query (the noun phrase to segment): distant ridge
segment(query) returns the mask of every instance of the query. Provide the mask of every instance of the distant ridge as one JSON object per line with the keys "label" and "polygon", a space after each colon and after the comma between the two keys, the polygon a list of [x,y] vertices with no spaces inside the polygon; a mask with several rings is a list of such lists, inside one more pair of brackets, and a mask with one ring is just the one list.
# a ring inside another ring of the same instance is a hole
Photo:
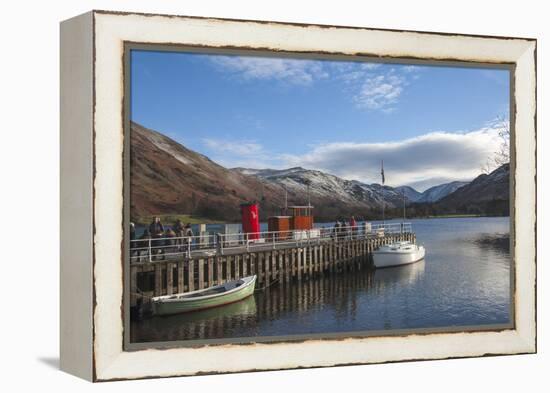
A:
{"label": "distant ridge", "polygon": [[438,201],[450,194],[454,192],[459,188],[468,184],[468,182],[455,181],[453,182],[447,183],[435,186],[428,189],[423,192],[415,202],[422,203],[426,202],[430,203]]}
{"label": "distant ridge", "polygon": [[189,214],[213,220],[236,222],[240,221],[240,203],[254,201],[259,201],[261,219],[265,220],[270,215],[281,214],[284,204],[286,191],[289,205],[306,203],[308,188],[311,202],[315,207],[316,221],[332,221],[355,215],[359,217],[379,217],[383,199],[388,212],[402,207],[404,192],[407,204],[434,206],[439,209],[460,211],[476,205],[473,210],[487,209],[489,201],[507,200],[508,180],[506,170],[496,171],[489,175],[481,175],[471,183],[453,182],[433,187],[421,193],[409,186],[393,187],[376,184],[367,184],[354,180],[347,180],[324,172],[297,167],[280,170],[275,169],[225,168],[203,155],[189,149],[165,135],[131,122],[131,217],[142,217],[157,214]]}
{"label": "distant ridge", "polygon": [[480,175],[469,183],[457,189],[452,193],[439,200],[436,205],[438,210],[449,213],[460,213],[490,215],[509,215],[510,185],[510,168],[509,164],[504,164],[490,173]]}

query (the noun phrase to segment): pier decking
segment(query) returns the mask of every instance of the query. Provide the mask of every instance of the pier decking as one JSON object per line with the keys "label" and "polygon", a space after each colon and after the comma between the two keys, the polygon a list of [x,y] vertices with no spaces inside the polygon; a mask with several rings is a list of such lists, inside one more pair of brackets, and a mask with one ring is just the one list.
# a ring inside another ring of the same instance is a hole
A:
{"label": "pier decking", "polygon": [[322,235],[311,239],[260,243],[251,245],[247,242],[225,249],[221,247],[196,249],[183,253],[176,253],[144,258],[131,258],[130,269],[130,306],[136,305],[139,298],[147,299],[151,297],[192,291],[205,288],[250,275],[257,275],[257,288],[262,288],[277,282],[281,284],[287,283],[291,280],[306,280],[315,275],[328,274],[372,268],[371,252],[381,245],[404,240],[416,242],[416,235],[408,228],[401,226],[399,231],[388,233],[378,233],[354,232],[342,238]]}

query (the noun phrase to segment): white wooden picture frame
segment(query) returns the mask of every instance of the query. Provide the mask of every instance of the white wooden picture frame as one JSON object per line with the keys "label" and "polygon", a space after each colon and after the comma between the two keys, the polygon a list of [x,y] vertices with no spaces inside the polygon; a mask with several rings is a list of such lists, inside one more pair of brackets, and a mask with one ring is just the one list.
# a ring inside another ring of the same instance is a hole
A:
{"label": "white wooden picture frame", "polygon": [[[63,370],[91,381],[99,381],[313,367],[528,353],[536,352],[536,39],[489,37],[348,27],[307,25],[175,16],[93,11],[61,23],[61,365]],[[246,50],[330,56],[359,56],[391,60],[405,59],[422,62],[470,62],[511,65],[513,72],[513,105],[510,118],[515,133],[512,139],[511,205],[514,300],[513,327],[496,331],[462,331],[368,337],[317,338],[292,342],[206,345],[190,347],[126,349],[124,339],[125,328],[123,223],[124,219],[124,56],[126,43]]]}

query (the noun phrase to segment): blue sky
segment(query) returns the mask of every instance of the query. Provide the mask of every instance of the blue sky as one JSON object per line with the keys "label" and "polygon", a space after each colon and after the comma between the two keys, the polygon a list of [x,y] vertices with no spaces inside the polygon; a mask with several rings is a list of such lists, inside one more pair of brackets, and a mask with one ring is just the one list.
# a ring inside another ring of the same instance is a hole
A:
{"label": "blue sky", "polygon": [[297,166],[322,170],[345,178],[379,183],[379,162],[383,158],[388,185],[409,184],[421,190],[433,185],[452,180],[469,180],[477,175],[489,155],[498,149],[498,119],[507,119],[509,110],[509,75],[508,70],[311,60],[284,58],[212,55],[170,52],[132,51],[131,68],[131,112],[132,120],[162,133],[227,167],[278,168]]}

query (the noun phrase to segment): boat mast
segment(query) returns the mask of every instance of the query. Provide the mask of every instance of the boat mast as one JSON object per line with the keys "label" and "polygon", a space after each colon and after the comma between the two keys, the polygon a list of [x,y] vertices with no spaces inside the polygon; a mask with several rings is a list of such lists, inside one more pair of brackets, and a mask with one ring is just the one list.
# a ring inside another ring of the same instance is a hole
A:
{"label": "boat mast", "polygon": [[406,200],[405,191],[403,188],[402,192],[403,196],[403,223],[406,219]]}
{"label": "boat mast", "polygon": [[311,206],[310,197],[310,181],[307,181],[307,192],[308,206]]}
{"label": "boat mast", "polygon": [[284,186],[283,186],[285,193],[285,202],[284,215],[287,215],[288,213],[288,192],[286,187]]}
{"label": "boat mast", "polygon": [[383,159],[381,162],[381,168],[382,188],[382,219],[384,226],[385,224],[385,195],[384,190],[385,178],[383,164]]}

